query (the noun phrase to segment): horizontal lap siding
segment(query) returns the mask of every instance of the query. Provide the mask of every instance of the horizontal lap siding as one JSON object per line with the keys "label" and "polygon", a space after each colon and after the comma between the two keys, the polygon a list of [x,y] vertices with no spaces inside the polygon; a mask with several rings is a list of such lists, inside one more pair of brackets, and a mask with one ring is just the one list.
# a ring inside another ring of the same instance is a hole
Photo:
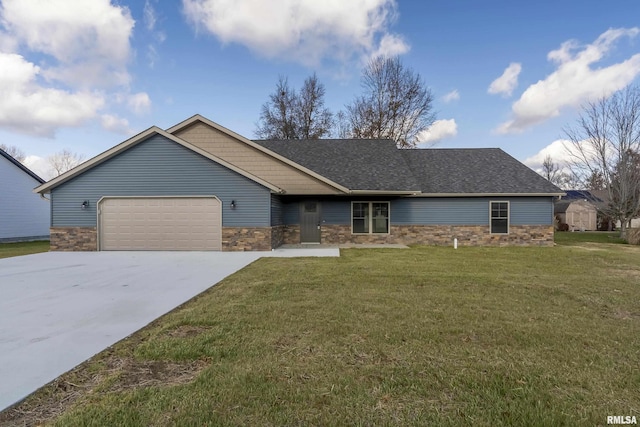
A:
{"label": "horizontal lap siding", "polygon": [[284,225],[283,212],[283,205],[281,201],[279,196],[275,195],[271,195],[271,225],[273,226]]}
{"label": "horizontal lap siding", "polygon": [[31,191],[41,183],[0,154],[0,239],[7,239],[31,237],[41,237],[49,235],[50,217],[50,209],[49,202]]}
{"label": "horizontal lap siding", "polygon": [[338,201],[322,201],[322,221],[327,224],[334,225],[340,225],[349,224],[351,219],[351,201],[345,200]]}
{"label": "horizontal lap siding", "polygon": [[[52,227],[76,226],[96,227],[96,204],[102,196],[182,196],[215,195],[222,201],[223,226],[270,226],[270,190],[231,170],[199,155],[161,136],[156,135],[52,190]],[[91,203],[88,209],[83,210],[79,207],[85,199]],[[230,209],[230,204],[233,199],[236,203],[236,209]]]}
{"label": "horizontal lap siding", "polygon": [[[553,216],[553,197],[494,197],[490,198],[403,198],[391,200],[391,208],[390,213],[392,225],[489,225],[489,201],[505,200],[510,202],[510,216],[512,225],[551,225]],[[332,225],[346,225],[351,223],[351,206],[352,200],[347,199],[335,200],[321,200],[323,224]],[[299,224],[299,202],[293,201],[284,205],[284,219],[286,224]],[[368,201],[383,200],[379,198],[373,199],[357,199],[361,201]]]}
{"label": "horizontal lap siding", "polygon": [[539,198],[522,198],[518,199],[512,198],[510,199],[511,219],[511,225],[553,225],[553,197],[547,197],[545,198],[541,197]]}
{"label": "horizontal lap siding", "polygon": [[552,225],[553,201],[552,197],[492,197],[490,198],[407,198],[394,201],[391,208],[391,223],[397,225],[489,225],[489,201],[510,201],[510,221],[512,225]]}

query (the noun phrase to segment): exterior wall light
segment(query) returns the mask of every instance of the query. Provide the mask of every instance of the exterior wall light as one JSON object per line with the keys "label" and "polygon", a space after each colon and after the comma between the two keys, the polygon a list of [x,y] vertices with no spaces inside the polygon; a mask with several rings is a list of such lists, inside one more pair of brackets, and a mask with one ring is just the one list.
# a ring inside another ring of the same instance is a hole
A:
{"label": "exterior wall light", "polygon": [[236,203],[235,200],[232,200],[230,204],[230,208],[233,209],[237,208],[236,207]]}
{"label": "exterior wall light", "polygon": [[89,202],[90,201],[86,200],[84,201],[83,201],[81,205],[81,209],[85,210],[86,209],[89,207]]}

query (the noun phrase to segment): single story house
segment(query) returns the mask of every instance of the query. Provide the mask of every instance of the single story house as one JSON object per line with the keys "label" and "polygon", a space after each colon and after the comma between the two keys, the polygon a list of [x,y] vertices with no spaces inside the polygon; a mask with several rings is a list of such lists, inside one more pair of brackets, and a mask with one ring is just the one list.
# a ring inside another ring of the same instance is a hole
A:
{"label": "single story house", "polygon": [[51,250],[269,250],[284,244],[392,243],[450,245],[455,237],[461,245],[553,245],[553,201],[562,191],[500,149],[398,149],[391,140],[252,141],[201,116],[196,115],[166,130],[152,127],[35,189],[38,193],[50,195],[52,205]]}
{"label": "single story house", "polygon": [[43,184],[44,180],[0,148],[0,242],[4,242],[49,239],[50,211],[49,201],[32,192],[34,187]]}

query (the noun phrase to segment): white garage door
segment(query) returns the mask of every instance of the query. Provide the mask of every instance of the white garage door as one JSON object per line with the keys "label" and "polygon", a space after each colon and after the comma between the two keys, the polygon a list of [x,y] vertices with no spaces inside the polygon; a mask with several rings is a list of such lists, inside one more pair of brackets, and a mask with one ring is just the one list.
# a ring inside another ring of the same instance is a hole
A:
{"label": "white garage door", "polygon": [[176,197],[172,198],[156,197],[143,197],[139,198],[105,198],[100,203],[99,224],[100,250],[221,250],[221,203],[216,197]]}

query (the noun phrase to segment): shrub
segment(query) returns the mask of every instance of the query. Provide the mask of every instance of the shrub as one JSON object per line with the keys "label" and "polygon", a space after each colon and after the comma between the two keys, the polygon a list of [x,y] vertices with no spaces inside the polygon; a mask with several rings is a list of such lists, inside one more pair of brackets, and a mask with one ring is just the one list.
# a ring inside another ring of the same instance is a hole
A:
{"label": "shrub", "polygon": [[629,244],[640,245],[640,228],[629,228],[631,229],[627,229],[627,240]]}

